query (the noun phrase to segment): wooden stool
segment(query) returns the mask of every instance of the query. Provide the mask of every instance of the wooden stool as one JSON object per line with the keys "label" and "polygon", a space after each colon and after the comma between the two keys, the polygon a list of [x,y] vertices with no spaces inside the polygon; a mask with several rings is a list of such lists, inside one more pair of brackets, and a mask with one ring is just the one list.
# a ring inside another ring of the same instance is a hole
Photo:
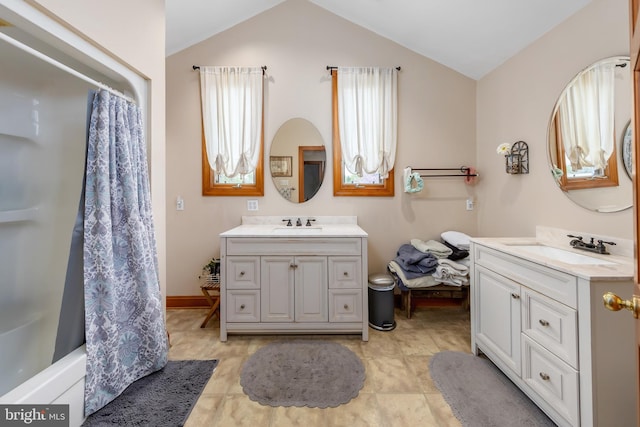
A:
{"label": "wooden stool", "polygon": [[220,299],[220,288],[219,277],[211,281],[207,280],[205,284],[201,286],[201,290],[210,305],[210,309],[200,327],[204,328],[216,312],[219,311]]}

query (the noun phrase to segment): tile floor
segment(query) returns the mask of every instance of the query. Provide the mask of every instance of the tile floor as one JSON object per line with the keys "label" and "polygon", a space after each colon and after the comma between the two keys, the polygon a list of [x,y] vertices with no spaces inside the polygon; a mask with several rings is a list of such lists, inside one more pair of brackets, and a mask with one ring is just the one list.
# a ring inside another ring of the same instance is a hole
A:
{"label": "tile floor", "polygon": [[196,404],[186,424],[187,427],[211,426],[250,426],[255,427],[314,426],[379,427],[410,426],[461,426],[430,378],[428,368],[430,357],[439,351],[448,350],[470,352],[470,331],[469,312],[456,307],[418,307],[410,320],[397,309],[395,318],[397,325],[396,330],[384,332],[369,328],[369,342],[362,342],[359,335],[327,335],[322,338],[343,344],[360,356],[366,370],[366,382],[358,396],[346,404],[329,409],[289,407],[270,407],[251,401],[243,392],[239,382],[240,371],[245,360],[260,347],[274,340],[282,340],[283,336],[255,335],[251,336],[231,335],[226,343],[219,342],[219,322],[217,317],[211,320],[206,328],[199,328],[207,310],[195,309],[168,309],[167,322],[171,340],[170,360],[219,358],[219,364]]}

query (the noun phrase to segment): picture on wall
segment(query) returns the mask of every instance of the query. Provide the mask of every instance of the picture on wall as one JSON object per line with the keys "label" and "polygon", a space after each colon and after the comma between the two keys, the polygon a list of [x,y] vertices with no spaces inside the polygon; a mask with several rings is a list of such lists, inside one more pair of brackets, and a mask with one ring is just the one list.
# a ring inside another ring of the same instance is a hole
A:
{"label": "picture on wall", "polygon": [[270,156],[270,168],[272,177],[292,177],[292,156]]}

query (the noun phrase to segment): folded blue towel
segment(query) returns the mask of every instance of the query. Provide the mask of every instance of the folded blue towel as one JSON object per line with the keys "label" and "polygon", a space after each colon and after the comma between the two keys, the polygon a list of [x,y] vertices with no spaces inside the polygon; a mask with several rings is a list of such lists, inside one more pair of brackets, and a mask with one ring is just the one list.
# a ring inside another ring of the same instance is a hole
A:
{"label": "folded blue towel", "polygon": [[404,271],[408,278],[413,278],[427,274],[432,274],[436,269],[438,265],[438,260],[432,253],[425,253],[420,251],[410,244],[402,244],[398,250],[397,256],[394,260]]}

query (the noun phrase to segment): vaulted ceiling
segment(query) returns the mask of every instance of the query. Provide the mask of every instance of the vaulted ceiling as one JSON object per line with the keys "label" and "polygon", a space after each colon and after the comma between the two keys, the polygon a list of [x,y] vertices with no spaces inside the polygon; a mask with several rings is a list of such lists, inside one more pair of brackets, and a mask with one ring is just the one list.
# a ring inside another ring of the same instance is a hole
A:
{"label": "vaulted ceiling", "polygon": [[592,0],[358,0],[166,0],[166,52],[168,56],[210,37],[285,1],[308,1],[335,14],[431,59],[441,63],[473,79],[479,79],[560,23],[587,5]]}

